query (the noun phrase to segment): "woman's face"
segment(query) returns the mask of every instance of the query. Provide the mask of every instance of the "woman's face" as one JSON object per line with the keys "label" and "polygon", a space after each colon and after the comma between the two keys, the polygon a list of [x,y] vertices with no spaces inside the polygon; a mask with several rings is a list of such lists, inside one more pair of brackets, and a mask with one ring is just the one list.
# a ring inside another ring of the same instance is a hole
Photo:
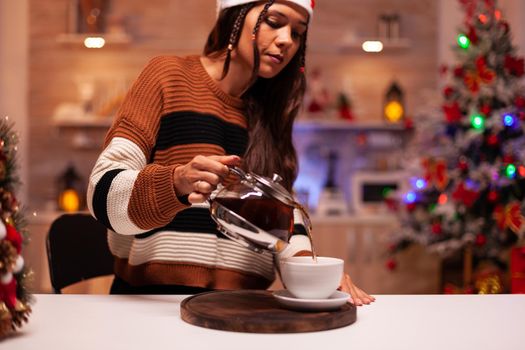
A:
{"label": "woman's face", "polygon": [[[271,78],[276,76],[291,60],[297,52],[300,47],[302,40],[307,28],[308,14],[304,8],[288,1],[276,1],[268,10],[260,25],[257,36],[257,45],[260,57],[259,76],[265,78]],[[253,68],[253,54],[252,33],[260,13],[264,7],[264,2],[254,7],[248,12],[237,48],[238,59],[248,66]]]}

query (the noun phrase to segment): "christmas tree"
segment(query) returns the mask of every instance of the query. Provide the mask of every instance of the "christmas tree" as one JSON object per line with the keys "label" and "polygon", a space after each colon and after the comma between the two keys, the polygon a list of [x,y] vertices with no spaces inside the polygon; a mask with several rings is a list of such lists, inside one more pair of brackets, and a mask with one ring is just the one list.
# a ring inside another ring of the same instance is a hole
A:
{"label": "christmas tree", "polygon": [[[460,31],[454,48],[458,62],[456,66],[444,69],[449,76],[449,80],[443,92],[442,116],[440,120],[426,120],[418,138],[417,151],[418,157],[412,157],[405,167],[408,173],[413,175],[407,188],[389,196],[386,202],[394,209],[401,219],[403,230],[399,232],[390,248],[394,254],[414,242],[418,242],[443,255],[451,254],[459,250],[469,249],[475,261],[492,260],[502,267],[506,262],[505,250],[524,236],[525,222],[522,215],[525,195],[525,95],[521,79],[524,74],[524,59],[516,57],[516,49],[512,44],[509,24],[505,22],[495,0],[459,0],[465,13],[465,20]],[[395,267],[395,255],[386,266]]]}
{"label": "christmas tree", "polygon": [[27,240],[27,232],[23,231],[24,223],[22,214],[14,194],[14,189],[19,183],[16,173],[17,136],[7,118],[0,120],[0,339],[4,338],[22,325],[26,321],[31,310],[29,305],[30,301],[30,296],[26,288],[26,284],[29,272],[24,263],[21,252],[23,243]]}

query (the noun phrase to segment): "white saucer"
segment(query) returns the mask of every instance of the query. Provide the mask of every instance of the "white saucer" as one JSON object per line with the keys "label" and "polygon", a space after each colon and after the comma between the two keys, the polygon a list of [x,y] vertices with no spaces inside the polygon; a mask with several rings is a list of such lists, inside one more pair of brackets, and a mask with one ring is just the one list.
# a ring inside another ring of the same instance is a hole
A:
{"label": "white saucer", "polygon": [[288,308],[307,311],[325,311],[336,310],[348,302],[350,295],[344,292],[338,291],[334,292],[328,299],[302,299],[294,297],[288,290],[279,290],[273,292],[273,295],[280,304]]}

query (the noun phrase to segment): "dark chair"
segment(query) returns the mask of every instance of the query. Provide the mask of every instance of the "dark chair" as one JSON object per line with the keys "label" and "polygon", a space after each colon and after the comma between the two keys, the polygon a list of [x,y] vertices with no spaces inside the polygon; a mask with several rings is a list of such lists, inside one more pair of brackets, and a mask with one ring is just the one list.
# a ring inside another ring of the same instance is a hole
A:
{"label": "dark chair", "polygon": [[46,238],[46,245],[50,275],[51,282],[54,293],[60,294],[62,288],[87,279],[113,274],[113,257],[110,252],[107,241],[107,229],[89,214],[64,214],[53,221]]}

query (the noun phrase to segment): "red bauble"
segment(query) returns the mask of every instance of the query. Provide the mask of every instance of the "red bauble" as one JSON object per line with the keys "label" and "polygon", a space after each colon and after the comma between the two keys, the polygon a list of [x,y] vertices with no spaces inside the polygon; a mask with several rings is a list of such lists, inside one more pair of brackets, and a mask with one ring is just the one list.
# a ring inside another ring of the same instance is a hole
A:
{"label": "red bauble", "polygon": [[517,96],[515,99],[515,104],[517,108],[525,108],[525,97],[521,96]]}
{"label": "red bauble", "polygon": [[506,55],[505,58],[504,65],[509,74],[519,77],[523,76],[525,73],[525,62],[523,58],[516,58],[510,55]]}
{"label": "red bauble", "polygon": [[16,249],[18,254],[22,253],[21,252],[22,246],[22,238],[21,236],[12,225],[8,224],[6,224],[6,238],[15,248]]}
{"label": "red bauble", "polygon": [[412,130],[414,128],[414,124],[412,119],[410,118],[406,118],[404,124],[405,125],[405,129],[410,130]]}
{"label": "red bauble", "polygon": [[458,168],[463,172],[467,171],[469,168],[468,163],[464,160],[460,160],[458,163]]}
{"label": "red bauble", "polygon": [[9,283],[5,284],[4,284],[0,282],[0,301],[3,301],[9,309],[14,309],[16,305],[16,297],[17,283],[15,278],[13,277]]}
{"label": "red bauble", "polygon": [[467,35],[472,44],[476,45],[478,42],[478,36],[475,29],[472,25],[469,25],[469,30]]}
{"label": "red bauble", "polygon": [[453,73],[455,77],[460,78],[462,78],[464,75],[464,68],[462,66],[458,66],[454,68],[454,73]]}
{"label": "red bauble", "polygon": [[455,91],[453,87],[447,86],[448,87],[444,88],[443,93],[446,98],[450,98]]}
{"label": "red bauble", "polygon": [[514,162],[514,157],[511,155],[504,155],[502,160],[503,160],[504,165],[505,164],[509,164]]}
{"label": "red bauble", "polygon": [[499,142],[497,135],[492,134],[487,137],[487,144],[491,146],[497,146]]}
{"label": "red bauble", "polygon": [[485,103],[482,107],[481,105],[480,112],[486,116],[489,116],[492,110],[491,106],[486,104]]}
{"label": "red bauble", "polygon": [[415,210],[416,206],[414,203],[410,203],[406,205],[406,208],[408,212],[413,212]]}
{"label": "red bauble", "polygon": [[493,190],[492,190],[488,193],[488,197],[487,197],[489,201],[493,203],[497,201],[499,196],[497,192]]}
{"label": "red bauble", "polygon": [[386,265],[387,269],[389,269],[391,271],[395,270],[397,266],[397,261],[392,258],[387,260]]}
{"label": "red bauble", "polygon": [[351,120],[355,119],[354,118],[353,114],[350,108],[346,106],[339,108],[339,114],[342,119]]}
{"label": "red bauble", "polygon": [[445,114],[447,122],[450,123],[456,123],[460,121],[462,117],[461,111],[458,103],[457,101],[449,105],[443,105],[443,110]]}
{"label": "red bauble", "polygon": [[475,245],[480,246],[480,247],[485,245],[487,240],[485,235],[480,233],[476,235]]}
{"label": "red bauble", "polygon": [[431,225],[431,230],[434,235],[438,235],[442,234],[442,225],[439,223],[435,223]]}

